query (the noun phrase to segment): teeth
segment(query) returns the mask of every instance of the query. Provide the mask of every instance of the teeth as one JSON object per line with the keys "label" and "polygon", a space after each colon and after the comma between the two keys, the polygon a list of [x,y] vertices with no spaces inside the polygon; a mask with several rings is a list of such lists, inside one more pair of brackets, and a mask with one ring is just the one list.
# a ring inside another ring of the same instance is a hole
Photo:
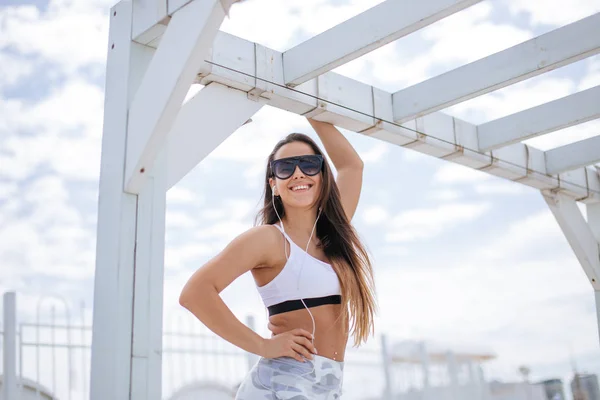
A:
{"label": "teeth", "polygon": [[299,185],[301,186],[297,186],[291,189],[293,190],[294,191],[295,191],[303,189],[309,189],[309,186],[305,185]]}

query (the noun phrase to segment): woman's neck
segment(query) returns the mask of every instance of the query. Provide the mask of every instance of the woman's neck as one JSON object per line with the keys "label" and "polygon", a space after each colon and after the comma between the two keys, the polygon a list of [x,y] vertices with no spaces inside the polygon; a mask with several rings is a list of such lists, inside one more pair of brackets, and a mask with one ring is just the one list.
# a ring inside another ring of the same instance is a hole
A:
{"label": "woman's neck", "polygon": [[[286,231],[295,233],[301,238],[305,238],[307,241],[312,232],[313,235],[313,241],[316,237],[316,231],[315,224],[318,213],[312,209],[310,210],[297,210],[290,212],[286,211],[286,215],[282,220]],[[315,232],[313,232],[314,228]]]}

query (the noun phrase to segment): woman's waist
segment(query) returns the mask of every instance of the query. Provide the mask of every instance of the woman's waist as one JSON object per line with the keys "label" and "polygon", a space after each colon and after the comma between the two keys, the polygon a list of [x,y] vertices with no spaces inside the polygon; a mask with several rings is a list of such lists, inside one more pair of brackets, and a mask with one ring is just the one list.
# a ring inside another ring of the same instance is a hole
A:
{"label": "woman's waist", "polygon": [[[317,350],[318,355],[337,361],[343,361],[348,336],[346,327],[341,322],[338,312],[331,312],[334,310],[325,310],[322,308],[334,306],[323,306],[316,310],[311,310],[314,320],[314,339],[313,344]],[[268,328],[272,333],[273,336],[296,329],[302,329],[311,334],[313,333],[313,322],[306,310],[300,310],[276,315],[269,318]]]}

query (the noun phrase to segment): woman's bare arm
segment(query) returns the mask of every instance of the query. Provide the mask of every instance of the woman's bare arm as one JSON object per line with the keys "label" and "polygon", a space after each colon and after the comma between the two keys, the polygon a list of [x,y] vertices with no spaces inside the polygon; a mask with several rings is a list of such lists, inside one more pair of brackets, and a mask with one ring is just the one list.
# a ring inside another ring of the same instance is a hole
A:
{"label": "woman's bare arm", "polygon": [[328,155],[333,163],[337,171],[337,177],[336,181],[340,194],[342,205],[349,221],[351,221],[357,208],[362,187],[362,183],[364,164],[362,160],[351,144],[341,132],[336,127],[331,124],[310,119],[307,119],[320,138]]}
{"label": "woman's bare arm", "polygon": [[233,239],[219,254],[209,261],[194,273],[183,288],[179,300],[180,304],[191,312],[212,331],[229,342],[251,353],[261,355],[265,339],[253,331],[237,319],[218,294],[238,277],[256,267],[269,264],[269,247],[273,239],[274,229],[267,226],[259,226],[252,228]]}

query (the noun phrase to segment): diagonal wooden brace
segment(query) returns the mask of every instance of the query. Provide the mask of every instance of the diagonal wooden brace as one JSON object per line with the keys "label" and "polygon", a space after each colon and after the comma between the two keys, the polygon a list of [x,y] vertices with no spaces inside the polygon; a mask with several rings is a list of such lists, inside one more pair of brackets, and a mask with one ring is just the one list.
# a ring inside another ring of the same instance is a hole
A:
{"label": "diagonal wooden brace", "polygon": [[225,16],[225,11],[219,0],[196,0],[185,5],[174,14],[155,54],[147,69],[142,82],[134,97],[129,111],[125,184],[125,191],[132,193],[139,193],[143,184],[145,175],[152,166],[159,150],[165,145],[168,133],[180,109],[187,92],[203,62],[207,57],[219,27]]}

